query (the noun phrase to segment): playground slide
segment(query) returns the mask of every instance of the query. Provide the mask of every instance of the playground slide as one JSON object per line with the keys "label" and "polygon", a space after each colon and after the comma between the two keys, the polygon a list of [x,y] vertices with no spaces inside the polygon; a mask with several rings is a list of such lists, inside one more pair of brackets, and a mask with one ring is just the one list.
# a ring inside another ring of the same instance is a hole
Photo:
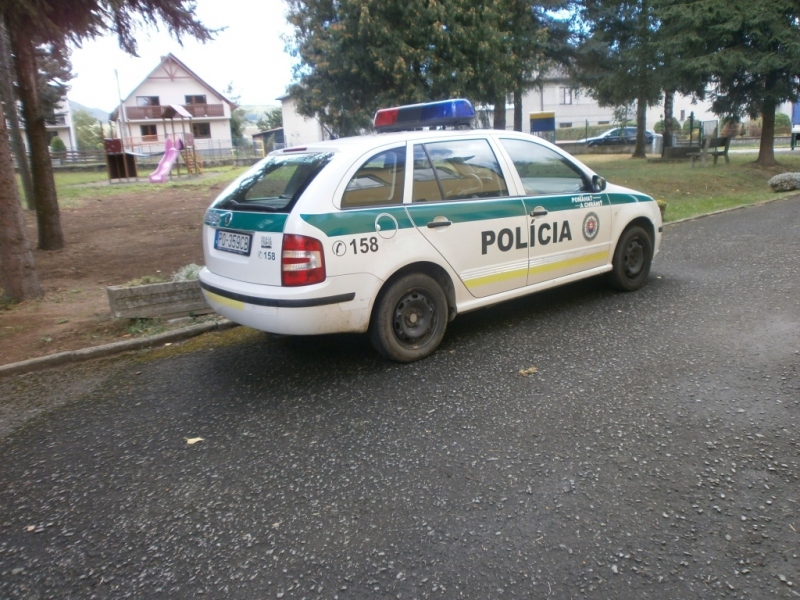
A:
{"label": "playground slide", "polygon": [[163,183],[167,181],[172,167],[179,154],[179,150],[174,145],[171,139],[168,138],[165,143],[165,152],[157,168],[153,173],[149,175],[149,181],[152,183]]}

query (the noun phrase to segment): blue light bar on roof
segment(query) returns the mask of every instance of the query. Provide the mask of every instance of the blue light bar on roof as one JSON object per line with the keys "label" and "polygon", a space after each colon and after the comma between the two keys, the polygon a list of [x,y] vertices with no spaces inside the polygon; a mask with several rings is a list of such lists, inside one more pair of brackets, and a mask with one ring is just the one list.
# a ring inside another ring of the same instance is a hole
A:
{"label": "blue light bar on roof", "polygon": [[467,99],[454,99],[443,101],[410,105],[379,110],[375,115],[374,120],[375,129],[380,132],[401,131],[426,127],[447,126],[470,125],[475,116],[475,110]]}

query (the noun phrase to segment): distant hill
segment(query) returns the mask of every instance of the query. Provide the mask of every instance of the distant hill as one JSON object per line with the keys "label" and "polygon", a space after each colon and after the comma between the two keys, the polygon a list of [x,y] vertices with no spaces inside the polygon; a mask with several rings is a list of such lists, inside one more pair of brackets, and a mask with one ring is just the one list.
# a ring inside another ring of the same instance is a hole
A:
{"label": "distant hill", "polygon": [[73,113],[80,110],[86,112],[94,118],[104,123],[108,121],[109,117],[109,113],[101,109],[87,107],[79,103],[70,100],[69,103],[71,112]]}

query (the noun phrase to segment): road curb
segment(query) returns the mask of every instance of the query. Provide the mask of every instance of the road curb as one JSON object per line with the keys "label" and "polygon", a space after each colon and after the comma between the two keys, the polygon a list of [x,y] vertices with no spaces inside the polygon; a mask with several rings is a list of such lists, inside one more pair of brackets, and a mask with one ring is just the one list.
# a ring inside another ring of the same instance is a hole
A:
{"label": "road curb", "polygon": [[204,323],[139,339],[133,339],[77,350],[63,352],[0,366],[0,377],[31,372],[53,367],[117,354],[128,351],[143,349],[187,339],[215,331],[224,331],[238,326],[238,324],[226,320]]}

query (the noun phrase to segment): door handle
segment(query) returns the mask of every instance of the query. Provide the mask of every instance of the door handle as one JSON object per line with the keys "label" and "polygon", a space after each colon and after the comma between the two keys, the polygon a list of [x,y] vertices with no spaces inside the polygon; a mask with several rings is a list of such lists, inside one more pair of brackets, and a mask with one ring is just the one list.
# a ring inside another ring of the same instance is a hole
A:
{"label": "door handle", "polygon": [[535,208],[528,214],[532,217],[537,217],[544,216],[548,214],[548,211],[544,208],[540,206],[539,206]]}
{"label": "door handle", "polygon": [[427,226],[429,228],[439,228],[451,226],[452,222],[445,219],[443,220],[435,220],[428,223]]}

